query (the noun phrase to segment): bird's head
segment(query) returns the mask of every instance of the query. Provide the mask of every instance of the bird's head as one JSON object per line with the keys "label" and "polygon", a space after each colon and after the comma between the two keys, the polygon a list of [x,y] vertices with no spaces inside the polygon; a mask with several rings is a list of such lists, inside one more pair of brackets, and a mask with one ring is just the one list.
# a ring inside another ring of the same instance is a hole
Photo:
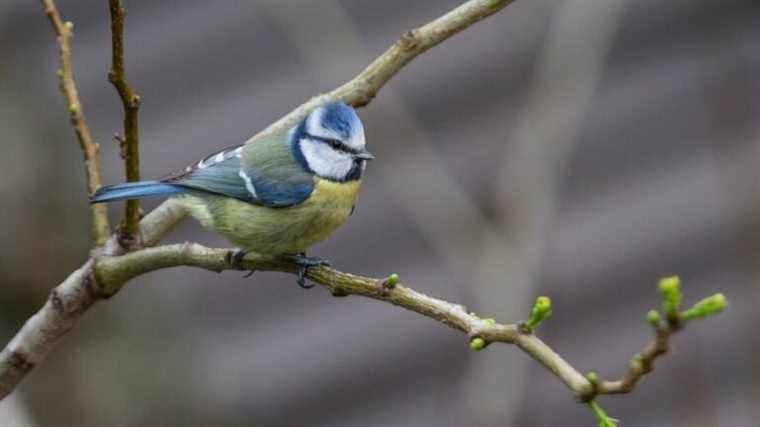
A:
{"label": "bird's head", "polygon": [[353,108],[341,102],[332,102],[313,110],[296,129],[295,142],[300,152],[303,166],[318,176],[327,179],[335,181],[346,181],[360,178],[367,162],[375,157],[367,150],[363,124]]}

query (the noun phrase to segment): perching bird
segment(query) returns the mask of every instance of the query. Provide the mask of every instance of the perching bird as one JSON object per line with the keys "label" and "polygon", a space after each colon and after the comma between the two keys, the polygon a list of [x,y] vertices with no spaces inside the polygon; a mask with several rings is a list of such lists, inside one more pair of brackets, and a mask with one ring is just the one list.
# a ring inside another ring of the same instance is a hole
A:
{"label": "perching bird", "polygon": [[157,181],[132,182],[100,188],[89,201],[93,203],[152,197],[171,196],[180,201],[203,226],[219,233],[241,249],[234,254],[237,262],[249,251],[265,254],[290,256],[299,266],[298,284],[305,288],[304,274],[310,266],[329,265],[324,259],[307,257],[304,252],[311,246],[327,237],[347,220],[356,203],[366,162],[375,158],[366,148],[364,129],[361,121],[353,108],[341,102],[334,102],[315,109],[299,124],[288,131],[251,143],[228,148],[211,155],[197,163]]}

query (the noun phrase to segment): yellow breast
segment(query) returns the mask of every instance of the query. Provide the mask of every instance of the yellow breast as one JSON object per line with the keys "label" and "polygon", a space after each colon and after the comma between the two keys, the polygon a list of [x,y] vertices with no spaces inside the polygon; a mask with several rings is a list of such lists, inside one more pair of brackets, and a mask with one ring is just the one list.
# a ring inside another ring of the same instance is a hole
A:
{"label": "yellow breast", "polygon": [[313,193],[306,203],[311,203],[323,206],[327,205],[342,206],[347,206],[352,207],[357,201],[361,184],[361,180],[356,180],[345,182],[337,182],[331,181],[317,177],[315,177],[315,185]]}
{"label": "yellow breast", "polygon": [[315,177],[315,187],[310,197],[302,203],[286,208],[270,208],[251,204],[227,197],[207,196],[200,198],[192,196],[185,196],[180,199],[190,208],[192,215],[208,228],[217,231],[241,248],[261,253],[273,254],[302,252],[314,244],[325,239],[346,221],[357,201],[361,185],[361,181],[334,182]]}

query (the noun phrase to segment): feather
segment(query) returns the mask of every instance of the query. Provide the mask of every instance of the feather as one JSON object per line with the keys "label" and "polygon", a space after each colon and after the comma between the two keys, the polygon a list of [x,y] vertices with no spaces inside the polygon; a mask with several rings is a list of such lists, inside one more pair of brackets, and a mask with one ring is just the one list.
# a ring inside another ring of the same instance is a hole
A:
{"label": "feather", "polygon": [[116,201],[130,199],[137,199],[151,197],[166,196],[180,194],[187,192],[187,189],[170,184],[156,181],[143,181],[141,182],[134,182],[102,187],[98,189],[90,199],[90,203],[96,203]]}
{"label": "feather", "polygon": [[251,204],[277,208],[291,206],[301,203],[309,197],[314,187],[313,175],[304,168],[295,158],[292,146],[292,134],[288,133],[246,145],[230,147],[208,156],[196,164],[164,178],[161,182],[206,193],[230,197]]}

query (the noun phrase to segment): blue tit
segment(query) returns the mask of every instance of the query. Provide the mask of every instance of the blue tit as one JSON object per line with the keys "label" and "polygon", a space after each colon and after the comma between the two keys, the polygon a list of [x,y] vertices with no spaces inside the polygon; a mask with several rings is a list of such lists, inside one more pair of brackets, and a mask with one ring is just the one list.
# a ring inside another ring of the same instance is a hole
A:
{"label": "blue tit", "polygon": [[305,288],[304,274],[310,266],[330,265],[323,259],[304,255],[307,248],[323,240],[345,222],[356,204],[366,163],[375,157],[367,150],[363,124],[353,108],[341,102],[334,102],[315,109],[300,123],[288,131],[251,143],[223,149],[184,169],[156,181],[132,182],[100,188],[90,199],[91,203],[111,202],[120,200],[170,196],[178,200],[206,228],[219,233],[241,249],[234,254],[237,262],[249,251],[289,257],[299,265],[298,284]]}

